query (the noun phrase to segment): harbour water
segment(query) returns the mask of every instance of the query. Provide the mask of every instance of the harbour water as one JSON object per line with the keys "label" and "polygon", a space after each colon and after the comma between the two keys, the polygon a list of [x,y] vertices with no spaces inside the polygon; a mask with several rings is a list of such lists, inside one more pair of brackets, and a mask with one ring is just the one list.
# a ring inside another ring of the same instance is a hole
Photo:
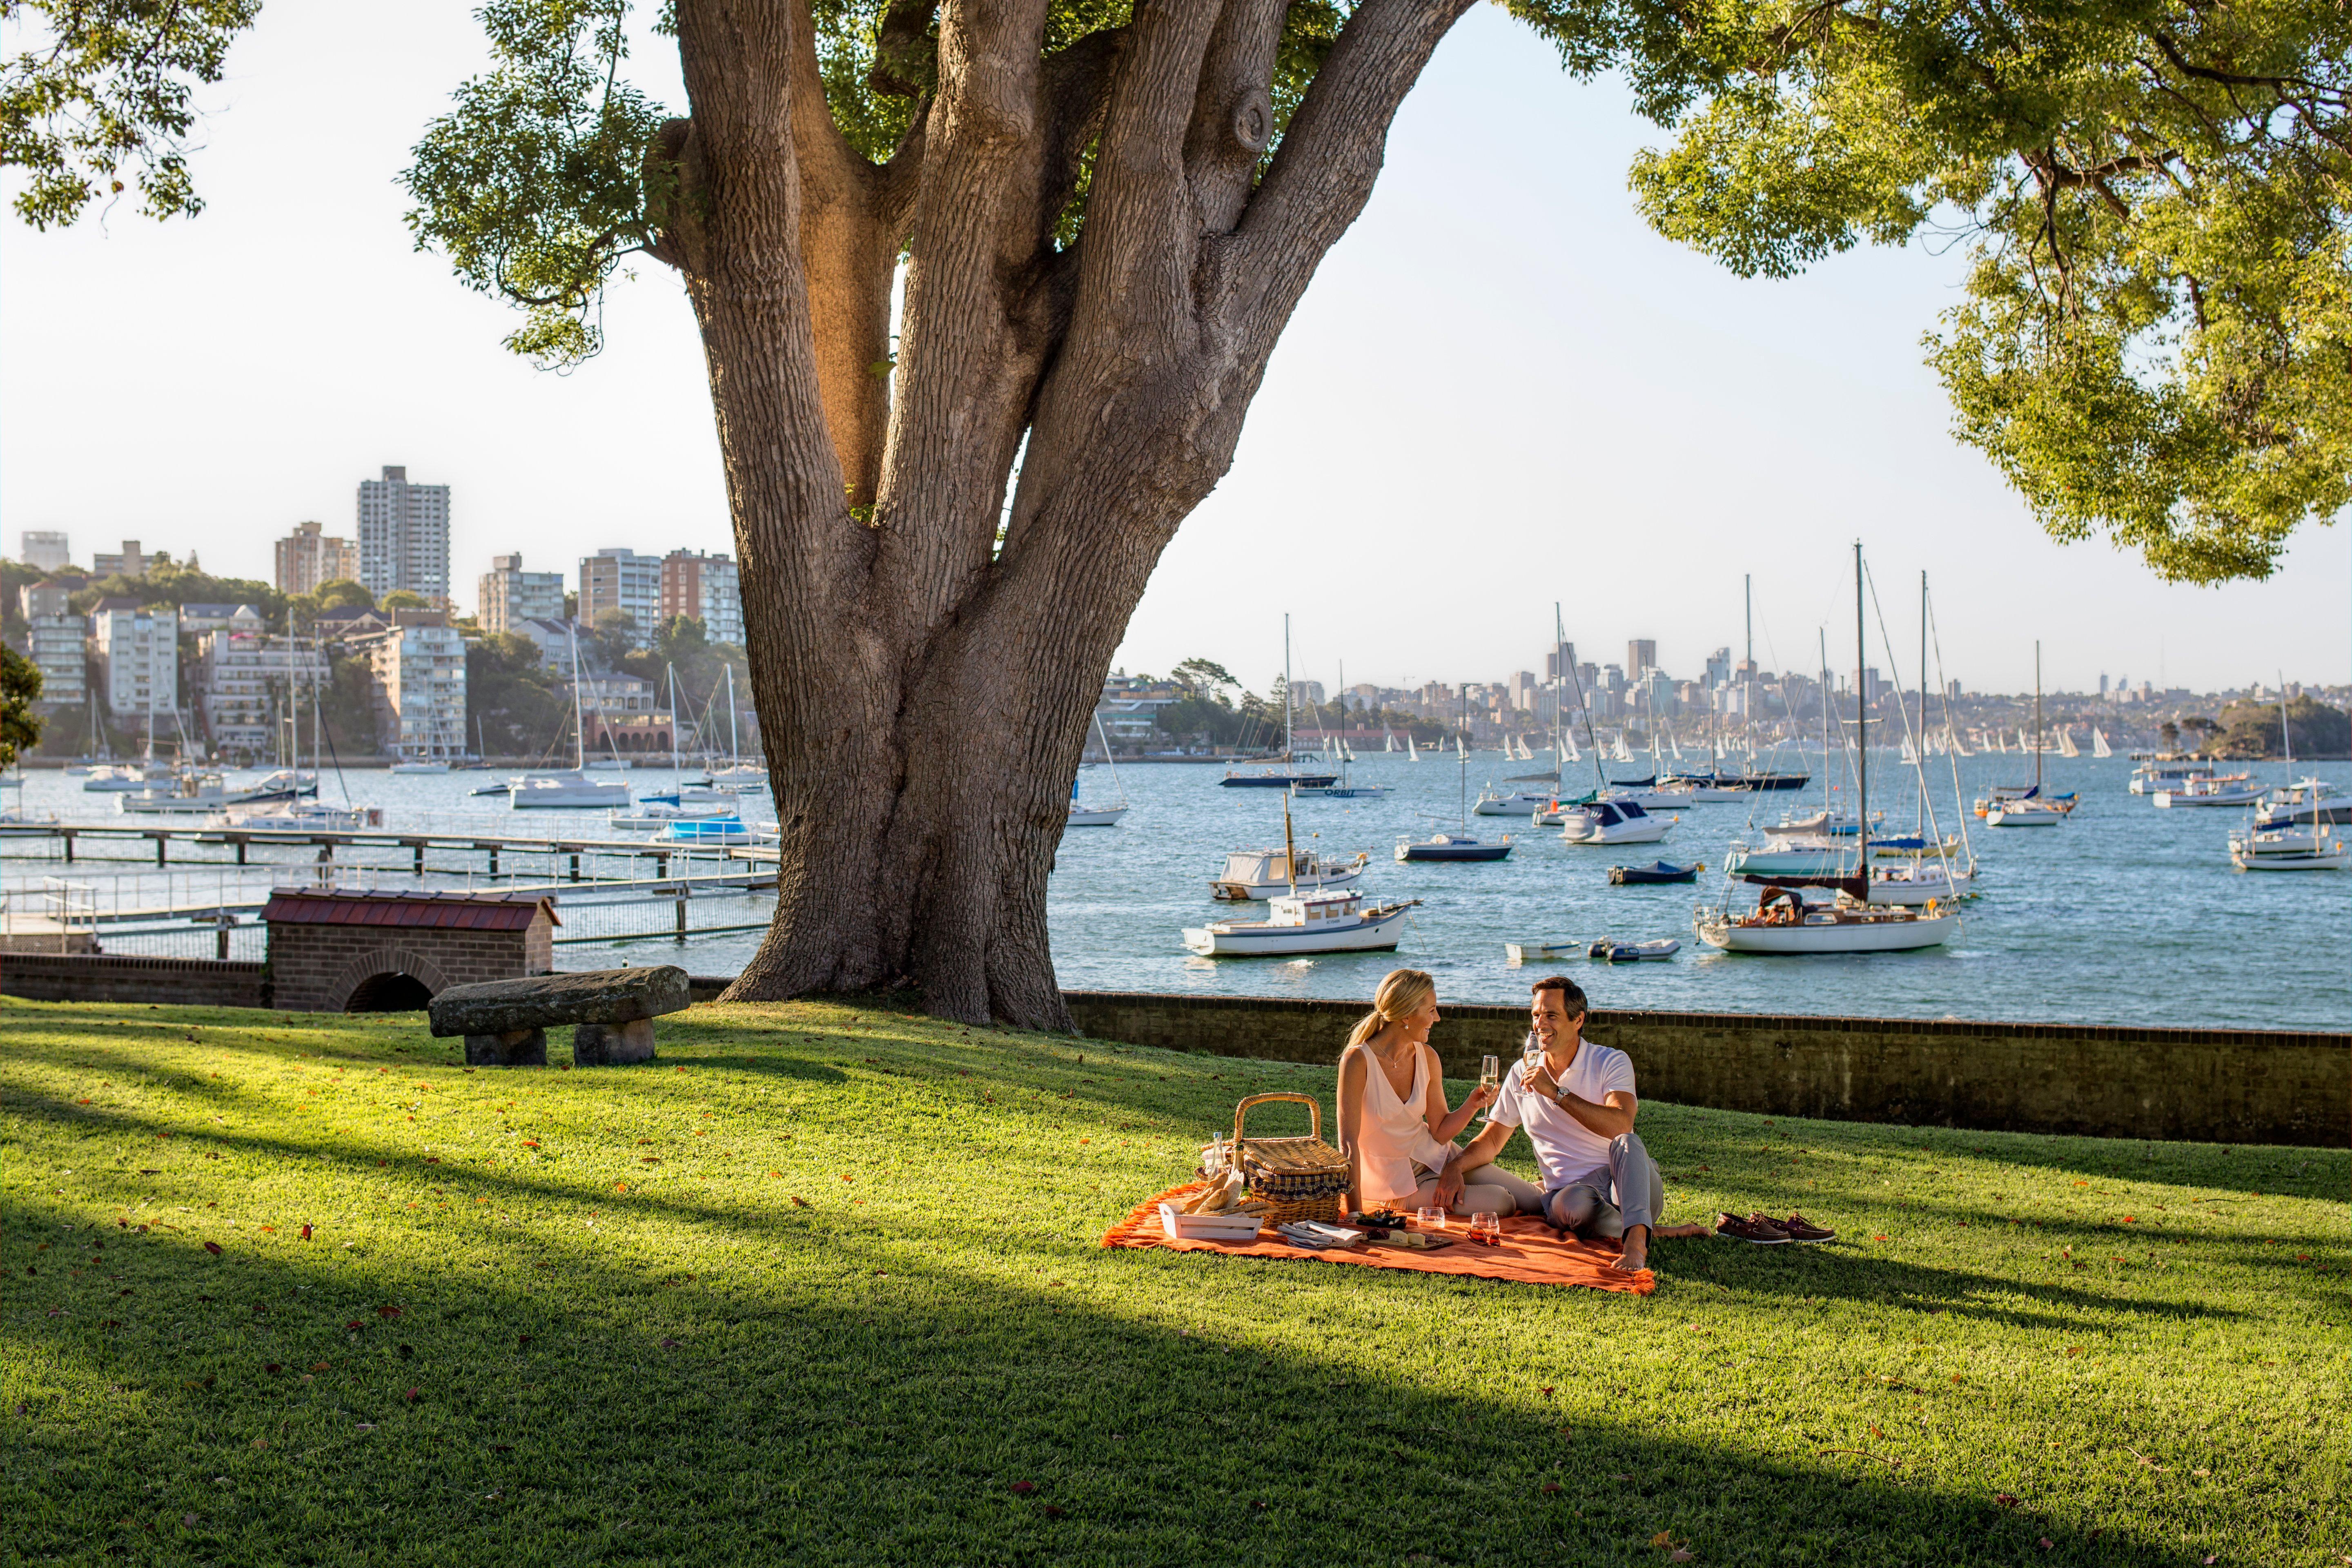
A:
{"label": "harbour water", "polygon": [[[1744,826],[1822,804],[1818,753],[1760,762],[1815,773],[1807,790],[1685,809],[1662,845],[1586,848],[1519,818],[1472,817],[1475,837],[1512,836],[1513,854],[1499,864],[1398,864],[1393,846],[1454,821],[1459,773],[1452,758],[1365,757],[1354,778],[1396,787],[1380,800],[1298,799],[1292,807],[1298,842],[1328,856],[1372,856],[1360,888],[1375,900],[1420,899],[1400,951],[1294,959],[1198,959],[1183,951],[1180,930],[1214,918],[1259,918],[1265,906],[1215,903],[1209,889],[1228,850],[1281,844],[1280,793],[1218,787],[1221,766],[1126,765],[1118,777],[1132,809],[1116,827],[1068,830],[1058,850],[1048,910],[1058,975],[1065,987],[1233,995],[1365,998],[1391,966],[1432,971],[1445,1000],[1516,1004],[1536,973],[1569,972],[1604,1006],[2305,1030],[2352,1027],[2352,872],[2237,873],[2225,850],[2241,809],[2161,809],[2127,791],[2128,760],[2044,757],[2047,788],[2079,793],[2082,805],[2057,828],[1997,830],[1968,823],[1980,872],[1958,940],[1917,953],[1777,958],[1716,953],[1692,935],[1693,904],[1722,900],[1724,850]],[[517,812],[467,793],[495,774],[407,775],[352,769],[342,779],[355,803],[384,808],[386,828],[621,837],[594,812]],[[766,893],[719,893],[694,899],[690,940],[569,941],[556,950],[562,969],[677,961],[698,973],[732,973],[758,945],[758,926],[774,902]],[[1671,962],[1609,966],[1577,957],[1523,971],[1507,963],[1505,942],[1588,941],[1679,937],[1685,947]],[[113,802],[57,770],[32,770],[22,793],[22,812],[120,824]],[[667,928],[667,910],[589,910],[586,893],[558,897],[569,937]],[[1908,767],[1874,756],[1872,802],[1893,830],[1910,831],[1918,811]],[[1696,886],[1611,887],[1606,868],[1664,859],[1706,862]],[[1960,760],[1960,795],[1970,802],[1990,784],[2031,781],[2032,759],[2012,753]],[[84,880],[140,871],[152,849],[89,841],[70,874]],[[67,871],[20,840],[0,846],[12,891]],[[1489,752],[1470,758],[1470,795],[1507,777],[1534,768]],[[1948,763],[1935,757],[1927,769],[1940,826],[1957,827]],[[383,885],[398,885],[409,862],[404,851],[378,849],[342,858],[383,867]],[[221,847],[173,847],[173,868],[194,877]],[[1089,767],[1080,787],[1089,803],[1112,795],[1109,771]],[[211,951],[134,938],[108,941],[109,951]],[[562,870],[509,857],[507,872],[557,882]],[[2352,763],[2296,766],[2352,790]],[[642,793],[664,787],[666,771],[618,773]],[[772,820],[765,797],[749,796],[747,821]],[[278,851],[295,880],[310,852]],[[258,932],[239,932],[238,953],[257,957]],[[1590,782],[1591,763],[1570,765],[1571,788]],[[2284,778],[2276,763],[2252,767],[2266,783]],[[323,796],[341,798],[331,770]]]}

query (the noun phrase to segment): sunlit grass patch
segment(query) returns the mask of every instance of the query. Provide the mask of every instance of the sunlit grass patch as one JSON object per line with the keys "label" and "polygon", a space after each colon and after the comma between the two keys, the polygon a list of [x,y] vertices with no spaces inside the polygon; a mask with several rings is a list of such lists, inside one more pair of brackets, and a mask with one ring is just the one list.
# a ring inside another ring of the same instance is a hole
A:
{"label": "sunlit grass patch", "polygon": [[1832,1247],[1661,1243],[1649,1300],[1386,1271],[1100,1249],[1101,1231],[1137,1200],[1179,1179],[1243,1094],[1282,1086],[1329,1093],[1328,1071],[957,1026],[852,1005],[698,1009],[664,1023],[659,1060],[616,1069],[466,1069],[415,1020],[0,1003],[0,1312],[12,1555],[233,1561],[940,1561],[1655,1563],[1686,1550],[1699,1562],[2330,1562],[2346,1551],[2347,1158],[2344,1152],[2141,1144],[1794,1121],[1652,1104],[1641,1122],[1680,1215],[1799,1210],[1842,1233]]}

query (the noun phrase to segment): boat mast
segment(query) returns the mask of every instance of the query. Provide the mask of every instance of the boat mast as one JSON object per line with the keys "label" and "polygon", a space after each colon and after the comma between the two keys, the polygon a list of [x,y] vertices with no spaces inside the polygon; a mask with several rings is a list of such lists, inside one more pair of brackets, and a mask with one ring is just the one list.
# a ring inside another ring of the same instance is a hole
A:
{"label": "boat mast", "polygon": [[[2037,638],[2035,646],[2035,685],[2031,748],[2035,759],[2035,792],[2039,795],[2042,782],[2042,752],[2044,742],[2042,722],[2042,681],[2040,646]],[[2028,737],[2021,731],[2021,741]]]}
{"label": "boat mast", "polygon": [[571,629],[570,649],[575,710],[575,771],[584,773],[584,723],[581,704],[581,681],[577,646],[576,620]]}
{"label": "boat mast", "polygon": [[674,664],[666,664],[666,678],[668,685],[672,716],[671,737],[672,741],[673,788],[682,794],[682,772],[677,743],[678,712]]}
{"label": "boat mast", "polygon": [[1286,700],[1284,763],[1286,766],[1293,764],[1293,733],[1292,718],[1295,706],[1295,693],[1292,689],[1290,657],[1290,616],[1286,612],[1284,618],[1284,680]]}
{"label": "boat mast", "polygon": [[1817,628],[1822,690],[1821,700],[1823,715],[1823,745],[1822,772],[1824,782],[1824,822],[1831,826],[1835,826],[1830,819],[1833,805],[1832,773],[1828,765],[1831,754],[1833,708],[1832,686],[1832,672],[1827,664],[1825,635],[1825,627]]}
{"label": "boat mast", "polygon": [[1918,818],[1918,826],[1923,835],[1926,824],[1925,812],[1926,785],[1924,773],[1927,709],[1927,575],[1924,569],[1921,573],[1920,669],[1920,714],[1916,743],[1918,753],[1915,760],[1917,767],[1920,790]]}
{"label": "boat mast", "polygon": [[1296,858],[1290,806],[1291,789],[1286,788],[1283,798],[1285,834],[1285,860],[1286,879],[1291,896],[1297,896],[1296,873]]}
{"label": "boat mast", "polygon": [[740,742],[738,733],[737,705],[733,691],[731,662],[725,666],[727,700],[729,704],[730,744],[730,771],[740,765]]}
{"label": "boat mast", "polygon": [[1864,631],[1863,562],[1862,547],[1858,540],[1854,546],[1856,600],[1857,666],[1857,739],[1858,781],[1857,840],[1858,844],[1857,874],[1864,879],[1864,902],[1867,899],[1869,868],[1868,858],[1866,689],[1864,662],[1866,656]]}

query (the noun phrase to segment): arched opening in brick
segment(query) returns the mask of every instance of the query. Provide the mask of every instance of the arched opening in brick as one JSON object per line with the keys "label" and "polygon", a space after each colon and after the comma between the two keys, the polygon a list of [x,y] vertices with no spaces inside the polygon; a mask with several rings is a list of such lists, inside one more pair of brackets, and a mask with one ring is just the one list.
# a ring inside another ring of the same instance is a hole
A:
{"label": "arched opening in brick", "polygon": [[432,991],[423,981],[404,973],[378,973],[361,982],[352,991],[343,1009],[350,1013],[423,1011],[431,1001]]}

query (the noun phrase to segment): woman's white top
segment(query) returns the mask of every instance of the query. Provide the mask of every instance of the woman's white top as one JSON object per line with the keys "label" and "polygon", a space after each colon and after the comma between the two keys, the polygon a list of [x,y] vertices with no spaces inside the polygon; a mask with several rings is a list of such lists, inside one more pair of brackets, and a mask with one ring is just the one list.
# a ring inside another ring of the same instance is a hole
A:
{"label": "woman's white top", "polygon": [[1349,1047],[1363,1054],[1366,1076],[1359,1126],[1352,1131],[1361,1181],[1360,1199],[1368,1204],[1383,1204],[1415,1195],[1421,1178],[1414,1166],[1434,1173],[1443,1170],[1454,1149],[1432,1136],[1424,1115],[1431,1054],[1427,1047],[1416,1047],[1414,1074],[1410,1090],[1401,1100],[1378,1057],[1366,1046]]}

